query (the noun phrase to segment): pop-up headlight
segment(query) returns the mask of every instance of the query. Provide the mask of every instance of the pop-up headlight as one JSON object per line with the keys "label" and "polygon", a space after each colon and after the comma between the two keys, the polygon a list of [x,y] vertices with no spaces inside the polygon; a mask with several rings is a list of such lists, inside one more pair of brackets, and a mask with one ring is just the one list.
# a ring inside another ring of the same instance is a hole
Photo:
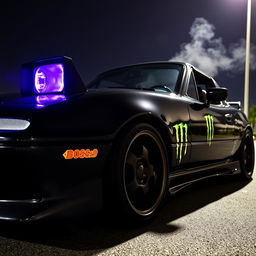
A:
{"label": "pop-up headlight", "polygon": [[62,64],[51,64],[49,65],[45,65],[35,68],[34,73],[34,88],[36,93],[41,93],[39,94],[46,93],[58,93],[63,91],[64,87],[64,68]]}
{"label": "pop-up headlight", "polygon": [[71,58],[67,57],[55,57],[57,58],[45,59],[25,64],[22,65],[21,76],[21,90],[22,94],[27,95],[54,94],[69,94],[79,92],[85,89],[84,85],[77,71],[74,66]]}

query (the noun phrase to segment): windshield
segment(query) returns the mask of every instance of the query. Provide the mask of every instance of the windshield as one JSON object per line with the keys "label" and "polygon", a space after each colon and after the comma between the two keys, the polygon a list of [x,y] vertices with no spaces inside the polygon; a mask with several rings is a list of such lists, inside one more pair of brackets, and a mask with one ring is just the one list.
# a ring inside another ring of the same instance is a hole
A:
{"label": "windshield", "polygon": [[164,92],[174,92],[179,82],[181,76],[182,70],[182,65],[176,64],[144,64],[140,65],[122,68],[117,69],[106,72],[98,76],[98,78],[89,84],[89,88],[120,88],[143,89]]}

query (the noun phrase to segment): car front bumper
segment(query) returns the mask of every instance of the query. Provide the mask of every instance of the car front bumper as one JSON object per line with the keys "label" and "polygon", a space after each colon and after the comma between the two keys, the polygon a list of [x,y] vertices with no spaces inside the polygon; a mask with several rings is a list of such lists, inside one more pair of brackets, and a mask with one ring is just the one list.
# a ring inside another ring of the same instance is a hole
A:
{"label": "car front bumper", "polygon": [[[109,152],[111,147],[111,143],[95,141],[91,141],[39,140],[32,139],[28,140],[12,139],[5,137],[1,137],[0,142],[1,177],[0,184],[0,219],[6,220],[27,221],[36,220],[57,214],[73,215],[81,211],[85,213],[96,211],[102,208],[102,178]],[[97,157],[92,158],[80,157],[69,159],[65,159],[63,154],[68,150],[83,150],[89,149],[90,150],[97,149],[98,153]]]}

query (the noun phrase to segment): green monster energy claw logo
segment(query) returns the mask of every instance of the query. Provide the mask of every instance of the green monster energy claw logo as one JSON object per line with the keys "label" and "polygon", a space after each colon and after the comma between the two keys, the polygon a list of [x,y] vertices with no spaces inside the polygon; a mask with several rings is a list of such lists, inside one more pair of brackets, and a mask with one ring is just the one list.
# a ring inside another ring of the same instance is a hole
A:
{"label": "green monster energy claw logo", "polygon": [[210,147],[212,141],[214,137],[214,121],[213,116],[209,115],[205,115],[204,117],[206,121],[207,131],[207,140]]}
{"label": "green monster energy claw logo", "polygon": [[186,155],[187,151],[188,135],[188,125],[181,122],[182,123],[177,124],[173,126],[175,128],[176,136],[176,158],[178,159],[179,163],[181,162],[182,158]]}

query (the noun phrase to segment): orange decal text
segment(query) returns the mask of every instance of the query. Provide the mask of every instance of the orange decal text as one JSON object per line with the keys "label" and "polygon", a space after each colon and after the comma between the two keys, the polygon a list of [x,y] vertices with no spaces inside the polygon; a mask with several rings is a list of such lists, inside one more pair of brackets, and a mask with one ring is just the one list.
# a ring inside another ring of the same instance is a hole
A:
{"label": "orange decal text", "polygon": [[74,159],[91,158],[96,158],[98,154],[98,149],[92,149],[94,150],[86,149],[78,149],[74,150],[68,149],[68,151],[67,149],[63,155],[65,159]]}

